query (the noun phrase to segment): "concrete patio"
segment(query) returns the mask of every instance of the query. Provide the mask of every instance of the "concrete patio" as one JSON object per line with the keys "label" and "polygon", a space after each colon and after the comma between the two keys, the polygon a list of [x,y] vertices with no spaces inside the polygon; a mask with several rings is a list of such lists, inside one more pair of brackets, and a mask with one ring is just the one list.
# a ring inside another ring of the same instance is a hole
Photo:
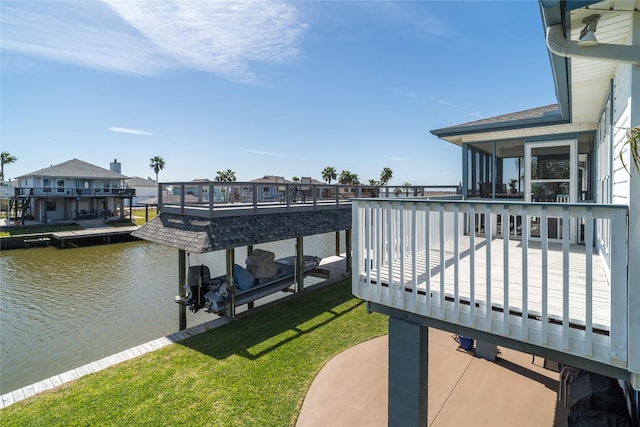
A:
{"label": "concrete patio", "polygon": [[[458,348],[450,333],[434,329],[429,329],[429,391],[428,414],[429,426],[562,426],[566,425],[566,411],[557,399],[559,373],[543,368],[543,359],[536,358],[533,364],[531,355],[502,348],[496,362],[490,362]],[[387,427],[387,337],[385,336],[358,345],[334,357],[320,371],[306,395],[296,427],[345,426]]]}

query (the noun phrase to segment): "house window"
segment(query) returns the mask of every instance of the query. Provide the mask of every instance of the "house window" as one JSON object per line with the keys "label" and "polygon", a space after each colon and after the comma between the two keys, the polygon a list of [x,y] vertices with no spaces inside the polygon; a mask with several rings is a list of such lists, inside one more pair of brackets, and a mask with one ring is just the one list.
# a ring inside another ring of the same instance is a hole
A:
{"label": "house window", "polygon": [[106,180],[103,184],[103,192],[108,193],[109,191],[109,184]]}
{"label": "house window", "polygon": [[65,181],[63,180],[57,180],[57,192],[59,193],[63,193],[64,191]]}
{"label": "house window", "polygon": [[44,187],[43,191],[46,192],[50,192],[51,190],[51,184],[50,179],[43,179],[43,187]]}
{"label": "house window", "polygon": [[56,202],[54,201],[47,201],[46,208],[47,212],[56,211]]}

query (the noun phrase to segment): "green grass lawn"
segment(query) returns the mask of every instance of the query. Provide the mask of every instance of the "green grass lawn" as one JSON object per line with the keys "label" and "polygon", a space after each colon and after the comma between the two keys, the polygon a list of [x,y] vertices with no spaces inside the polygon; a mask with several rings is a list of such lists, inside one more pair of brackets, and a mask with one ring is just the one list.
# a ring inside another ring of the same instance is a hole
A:
{"label": "green grass lawn", "polygon": [[79,379],[74,382],[10,406],[0,411],[3,426],[104,426],[167,426],[176,425],[239,426],[294,426],[306,392],[318,371],[331,357],[356,344],[387,333],[387,317],[377,314],[366,315],[364,303],[352,296],[350,278],[321,289],[303,294],[277,306],[241,318],[234,322],[105,370]]}
{"label": "green grass lawn", "polygon": [[27,235],[40,234],[48,234],[56,232],[81,230],[84,228],[76,224],[67,224],[63,225],[49,225],[35,226],[31,227],[27,226],[19,227],[8,229],[4,231],[0,231],[0,237],[6,237]]}
{"label": "green grass lawn", "polygon": [[[135,224],[140,226],[144,225],[147,221],[145,221],[145,215],[147,215],[145,208],[135,207],[133,210],[133,220]],[[150,207],[148,210],[148,221],[150,221],[157,216],[157,211],[156,207]]]}

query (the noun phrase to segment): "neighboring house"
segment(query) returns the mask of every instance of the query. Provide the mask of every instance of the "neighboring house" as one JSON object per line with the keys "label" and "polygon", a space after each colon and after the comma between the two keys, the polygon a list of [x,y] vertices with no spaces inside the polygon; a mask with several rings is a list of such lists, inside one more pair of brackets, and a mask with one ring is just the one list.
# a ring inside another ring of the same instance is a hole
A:
{"label": "neighboring house", "polygon": [[132,206],[140,206],[139,203],[151,198],[157,197],[158,193],[158,184],[154,180],[137,177],[133,177],[125,180],[125,188],[134,190],[135,195],[132,199]]}
{"label": "neighboring house", "polygon": [[[640,171],[627,172],[619,160],[632,165],[625,130],[640,125],[640,14],[637,1],[612,2],[539,0],[558,104],[435,130],[431,133],[462,148],[462,196],[456,199],[353,201],[353,294],[367,301],[368,310],[389,315],[389,425],[417,426],[427,424],[428,326],[477,339],[476,354],[493,359],[498,345],[524,351],[580,369],[619,379],[632,412],[638,418],[640,395],[640,205]],[[567,385],[576,371],[562,371],[560,401],[567,403]]]}
{"label": "neighboring house", "polygon": [[286,184],[293,184],[293,181],[287,180],[283,177],[279,176],[265,175],[266,176],[249,181],[257,184],[257,198],[259,202],[276,201],[285,201]]}
{"label": "neighboring house", "polygon": [[[255,183],[257,188],[258,202],[279,201],[284,202],[286,198],[287,186],[288,185],[291,200],[302,200],[311,199],[312,188],[311,185],[318,185],[322,186],[326,184],[311,177],[301,177],[298,181],[286,180],[284,177],[278,176],[267,175],[263,177],[249,181]],[[322,188],[322,196],[326,197],[327,190]],[[248,187],[246,190],[250,190]]]}
{"label": "neighboring house", "polygon": [[59,220],[71,220],[115,216],[123,217],[125,201],[130,204],[136,190],[124,188],[127,177],[120,173],[120,163],[114,161],[108,170],[74,158],[68,161],[32,172],[16,178],[17,186],[14,194],[9,200],[10,205],[9,218],[15,221],[35,220],[41,222],[47,222]]}

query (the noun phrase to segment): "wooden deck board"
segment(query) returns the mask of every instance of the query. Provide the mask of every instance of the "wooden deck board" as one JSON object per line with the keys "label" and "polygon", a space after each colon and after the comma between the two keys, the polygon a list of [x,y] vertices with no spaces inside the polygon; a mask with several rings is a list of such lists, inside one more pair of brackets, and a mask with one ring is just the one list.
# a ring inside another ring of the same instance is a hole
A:
{"label": "wooden deck board", "polygon": [[[569,319],[572,324],[585,325],[586,300],[586,262],[585,245],[571,245],[569,257]],[[549,318],[559,320],[563,319],[563,255],[561,245],[549,244],[547,263],[547,310]],[[593,252],[589,254],[592,264],[592,307],[594,327],[608,331],[610,327],[610,291],[609,284],[599,257]],[[542,314],[542,285],[543,281],[542,258],[542,251],[539,243],[532,241],[528,248],[527,279],[528,314],[538,315]],[[510,310],[522,313],[522,272],[522,245],[520,240],[508,240],[508,302]],[[502,239],[493,239],[491,243],[490,269],[491,299],[492,307],[503,308],[504,300],[504,249]],[[440,291],[441,269],[440,248],[431,248],[428,273],[426,251],[421,251],[416,254],[417,289],[426,293],[426,277],[429,273],[431,293]],[[475,290],[474,295],[476,303],[487,304],[487,243],[484,238],[475,237]],[[461,236],[459,241],[458,278],[460,300],[470,301],[471,270],[470,241],[469,236]],[[454,264],[455,256],[452,243],[445,245],[444,269],[445,285],[445,294],[449,297],[454,297]],[[404,284],[405,288],[414,286],[412,256],[407,250],[404,260]],[[400,260],[395,260],[392,266],[393,282],[396,286],[402,282]],[[389,284],[389,264],[380,267],[380,276],[383,284]],[[370,273],[371,280],[375,282],[378,272],[374,264]]]}

